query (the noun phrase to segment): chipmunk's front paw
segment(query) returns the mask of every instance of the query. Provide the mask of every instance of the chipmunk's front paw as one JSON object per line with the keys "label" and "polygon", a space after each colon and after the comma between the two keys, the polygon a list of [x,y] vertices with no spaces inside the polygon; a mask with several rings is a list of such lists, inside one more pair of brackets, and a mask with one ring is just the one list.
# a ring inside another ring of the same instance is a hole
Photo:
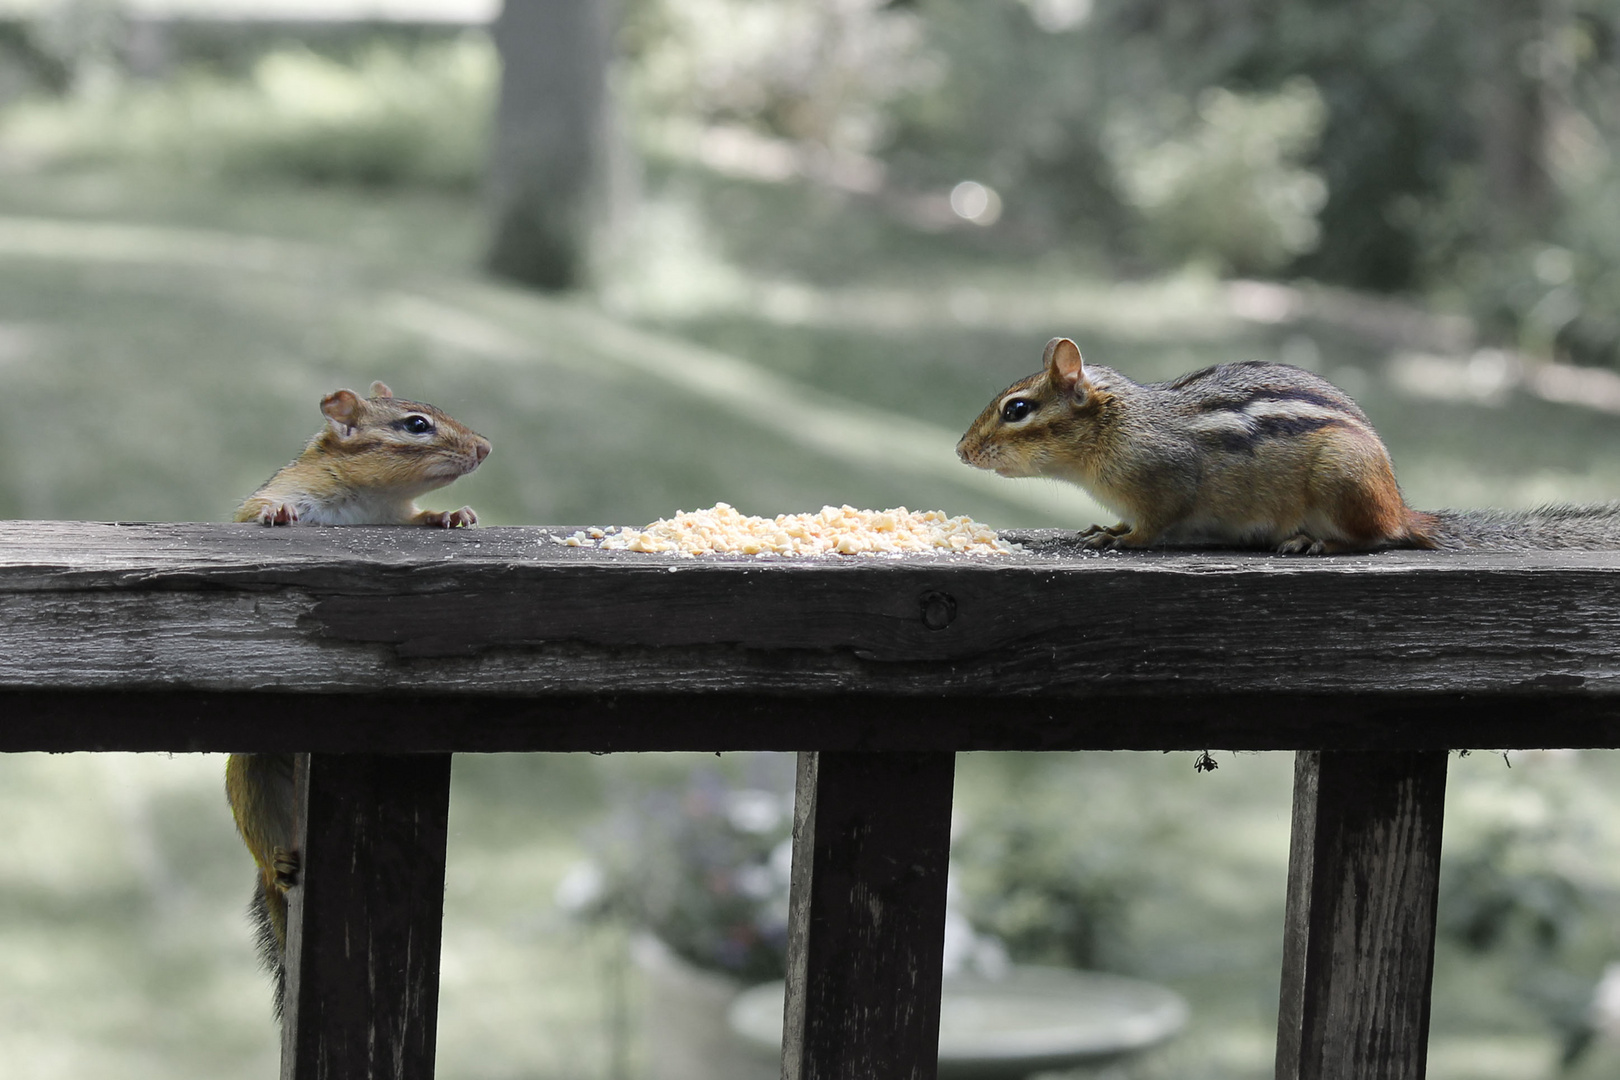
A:
{"label": "chipmunk's front paw", "polygon": [[282,526],[296,523],[299,519],[298,512],[292,504],[284,502],[264,504],[260,509],[257,518],[260,524],[267,526]]}
{"label": "chipmunk's front paw", "polygon": [[457,510],[444,512],[424,512],[418,523],[431,527],[446,528],[471,527],[477,524],[477,515],[470,507],[465,506]]}
{"label": "chipmunk's front paw", "polygon": [[302,860],[297,852],[276,846],[272,851],[272,869],[276,886],[284,890],[297,884]]}
{"label": "chipmunk's front paw", "polygon": [[1326,553],[1327,545],[1321,540],[1300,532],[1277,546],[1276,552],[1287,555],[1320,555]]}

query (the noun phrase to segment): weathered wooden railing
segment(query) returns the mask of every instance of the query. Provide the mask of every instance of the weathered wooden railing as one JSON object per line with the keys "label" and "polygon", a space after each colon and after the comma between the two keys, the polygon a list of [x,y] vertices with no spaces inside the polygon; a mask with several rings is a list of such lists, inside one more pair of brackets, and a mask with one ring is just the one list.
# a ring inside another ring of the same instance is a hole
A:
{"label": "weathered wooden railing", "polygon": [[1448,747],[1620,747],[1620,554],[1452,555],[1413,553],[1311,560],[1213,553],[1095,558],[1052,552],[1003,559],[685,560],[560,548],[540,529],[419,530],[0,522],[0,750],[284,751],[302,753],[306,884],[294,890],[284,1078],[431,1076],[450,754],[481,751],[796,750],[800,756],[784,1074],[789,1080],[923,1078],[934,1075],[947,839],[955,750],[1290,748],[1298,751],[1277,1064],[1278,1077],[1412,1078],[1424,1074],[1442,804]]}

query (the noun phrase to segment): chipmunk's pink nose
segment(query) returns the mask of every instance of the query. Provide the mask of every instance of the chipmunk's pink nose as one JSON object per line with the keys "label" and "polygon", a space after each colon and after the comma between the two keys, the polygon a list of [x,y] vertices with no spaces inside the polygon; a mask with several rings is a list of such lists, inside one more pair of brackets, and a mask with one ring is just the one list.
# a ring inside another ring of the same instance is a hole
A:
{"label": "chipmunk's pink nose", "polygon": [[480,437],[474,444],[474,453],[477,460],[480,464],[487,457],[491,450],[491,445],[489,441]]}

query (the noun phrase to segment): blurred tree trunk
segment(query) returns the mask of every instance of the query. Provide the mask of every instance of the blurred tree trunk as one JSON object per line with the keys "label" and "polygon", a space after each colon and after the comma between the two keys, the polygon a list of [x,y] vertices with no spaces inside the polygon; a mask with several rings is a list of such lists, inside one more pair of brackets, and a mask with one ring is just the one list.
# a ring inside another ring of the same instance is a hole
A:
{"label": "blurred tree trunk", "polygon": [[496,274],[546,289],[563,289],[581,284],[586,275],[591,237],[607,203],[608,140],[607,69],[610,52],[609,0],[506,0],[492,31],[502,67],[489,181],[493,233],[485,264]]}
{"label": "blurred tree trunk", "polygon": [[1545,60],[1541,56],[1548,46],[1544,39],[1549,21],[1546,0],[1488,0],[1477,8],[1480,70],[1476,71],[1472,97],[1487,195],[1496,213],[1492,231],[1498,243],[1509,244],[1544,231],[1553,205],[1553,186],[1547,161],[1548,127]]}

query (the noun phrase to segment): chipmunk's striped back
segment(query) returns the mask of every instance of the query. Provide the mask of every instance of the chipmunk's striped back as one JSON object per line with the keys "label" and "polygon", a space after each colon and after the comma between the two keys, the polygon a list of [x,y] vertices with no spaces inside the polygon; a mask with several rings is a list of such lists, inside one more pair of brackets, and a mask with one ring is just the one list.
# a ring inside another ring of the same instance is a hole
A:
{"label": "chipmunk's striped back", "polygon": [[1232,453],[1258,453],[1267,441],[1302,438],[1331,429],[1358,437],[1379,439],[1370,421],[1354,401],[1330,383],[1311,372],[1288,365],[1252,361],[1206,368],[1165,383],[1150,384],[1142,389],[1171,396],[1187,407],[1190,429],[1201,438],[1218,443],[1221,448]]}

